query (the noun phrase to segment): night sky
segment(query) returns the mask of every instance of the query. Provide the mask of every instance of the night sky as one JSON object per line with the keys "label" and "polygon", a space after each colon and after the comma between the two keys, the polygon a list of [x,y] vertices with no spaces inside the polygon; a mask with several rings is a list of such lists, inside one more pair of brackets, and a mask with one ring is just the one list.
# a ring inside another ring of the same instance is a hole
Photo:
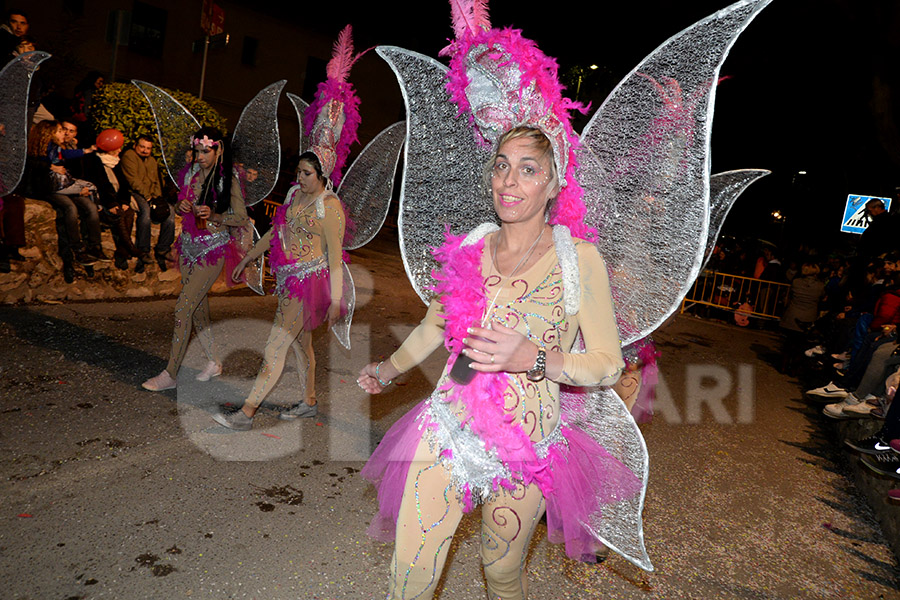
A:
{"label": "night sky", "polygon": [[[721,73],[731,77],[718,88],[712,140],[712,172],[743,168],[766,168],[774,174],[753,185],[739,200],[725,225],[726,232],[783,242],[786,252],[801,241],[815,241],[829,249],[856,240],[850,235],[837,233],[847,193],[892,196],[900,185],[900,137],[896,123],[900,79],[900,2],[881,0],[774,0],[736,41]],[[689,2],[669,0],[612,3],[588,2],[507,2],[496,0],[490,4],[493,26],[515,25],[538,42],[544,52],[559,59],[561,74],[578,65],[600,65],[578,99],[592,101],[594,110],[622,77],[668,37],[728,4],[724,1],[696,0]],[[345,7],[284,7],[278,16],[337,31],[350,20],[358,48],[384,43],[402,46],[435,57],[451,34],[448,2],[431,0],[424,2],[367,3],[348,12]],[[777,208],[788,216],[785,226],[774,225],[768,215]],[[567,10],[556,13],[551,7],[565,5]],[[602,10],[597,19],[587,13]]]}

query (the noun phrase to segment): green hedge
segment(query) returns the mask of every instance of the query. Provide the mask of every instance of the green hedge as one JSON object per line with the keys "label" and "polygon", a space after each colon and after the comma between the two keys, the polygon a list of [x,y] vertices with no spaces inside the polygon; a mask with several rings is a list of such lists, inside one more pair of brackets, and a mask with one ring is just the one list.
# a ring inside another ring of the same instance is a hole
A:
{"label": "green hedge", "polygon": [[[91,110],[91,118],[96,131],[112,128],[117,129],[123,133],[126,148],[131,147],[136,139],[141,135],[147,135],[154,140],[153,155],[163,166],[158,142],[156,125],[150,105],[138,88],[129,83],[111,83],[102,87],[94,97]],[[203,126],[211,126],[220,129],[223,133],[227,133],[226,120],[207,103],[190,94],[180,91],[162,88],[183,105]]]}

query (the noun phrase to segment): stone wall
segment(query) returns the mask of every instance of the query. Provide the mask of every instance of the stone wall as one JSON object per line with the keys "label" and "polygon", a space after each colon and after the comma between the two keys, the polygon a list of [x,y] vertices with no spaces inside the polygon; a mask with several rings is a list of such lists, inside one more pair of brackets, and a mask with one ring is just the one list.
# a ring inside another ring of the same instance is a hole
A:
{"label": "stone wall", "polygon": [[[850,455],[850,463],[856,486],[866,498],[873,510],[881,526],[884,535],[897,557],[900,557],[900,505],[887,496],[887,491],[896,486],[896,480],[873,472],[858,460],[858,454],[845,446],[844,448]],[[833,422],[833,429],[842,447],[844,439],[857,440],[876,434],[884,421],[873,419],[847,419]]]}
{"label": "stone wall", "polygon": [[[135,259],[130,259],[128,270],[118,270],[112,261],[95,263],[93,273],[77,264],[74,283],[69,284],[64,281],[61,260],[57,253],[56,213],[48,203],[27,198],[25,210],[26,246],[19,251],[28,260],[24,262],[12,261],[11,273],[0,273],[0,304],[53,303],[75,301],[176,296],[181,288],[180,273],[177,267],[171,267],[163,273],[155,263],[146,267],[144,273],[134,273]],[[102,243],[105,253],[112,257],[114,249],[111,233],[105,227],[102,233]],[[213,293],[227,291],[227,287],[221,278],[213,287]],[[152,228],[152,239],[155,244],[160,226],[154,224]],[[180,232],[180,219],[176,218],[176,234]]]}

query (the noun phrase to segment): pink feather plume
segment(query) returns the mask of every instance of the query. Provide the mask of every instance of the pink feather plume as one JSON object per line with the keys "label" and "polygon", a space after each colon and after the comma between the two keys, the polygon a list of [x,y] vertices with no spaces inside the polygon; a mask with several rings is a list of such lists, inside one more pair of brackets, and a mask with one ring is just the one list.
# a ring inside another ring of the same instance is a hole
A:
{"label": "pink feather plume", "polygon": [[352,37],[352,27],[349,23],[340,33],[333,47],[333,55],[326,67],[327,78],[342,82],[346,81],[349,75],[351,69],[354,64],[362,54],[354,55],[354,49]]}
{"label": "pink feather plume", "polygon": [[450,0],[453,28],[457,39],[462,39],[466,34],[475,35],[483,31],[487,31],[491,28],[488,11],[488,0]]}

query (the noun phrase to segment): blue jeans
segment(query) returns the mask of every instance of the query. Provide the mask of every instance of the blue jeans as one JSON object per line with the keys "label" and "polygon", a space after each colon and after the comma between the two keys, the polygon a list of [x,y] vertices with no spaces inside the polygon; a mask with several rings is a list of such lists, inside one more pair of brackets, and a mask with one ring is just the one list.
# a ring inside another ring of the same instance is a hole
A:
{"label": "blue jeans", "polygon": [[[54,193],[43,199],[53,206],[57,213],[57,228],[59,247],[59,254],[64,260],[71,260],[72,253],[84,250],[85,246],[82,239],[82,228],[84,230],[87,246],[92,248],[100,247],[100,222],[97,208],[90,196],[71,196]],[[79,214],[82,220],[79,226]]]}
{"label": "blue jeans", "polygon": [[[138,205],[136,225],[136,246],[139,252],[146,253],[150,252],[151,236],[151,219],[149,202],[139,194],[131,193]],[[157,254],[165,254],[171,249],[175,235],[175,217],[173,208],[170,204],[167,218],[160,223],[160,230],[155,250]]]}

